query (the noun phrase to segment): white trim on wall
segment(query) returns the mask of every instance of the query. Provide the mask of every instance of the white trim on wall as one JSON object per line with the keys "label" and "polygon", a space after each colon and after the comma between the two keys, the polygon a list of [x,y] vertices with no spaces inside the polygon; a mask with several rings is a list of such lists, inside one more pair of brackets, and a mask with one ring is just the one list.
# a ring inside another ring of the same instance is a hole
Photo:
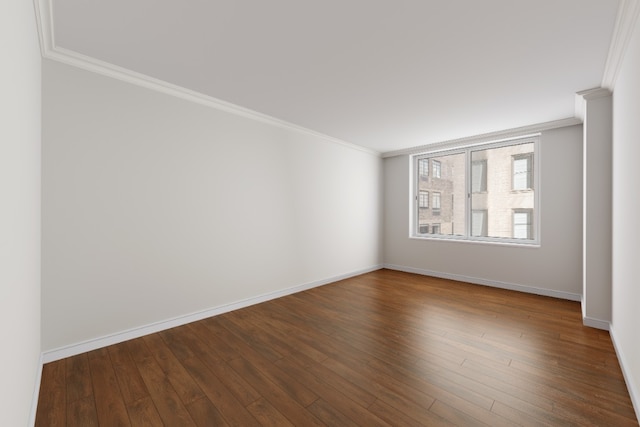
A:
{"label": "white trim on wall", "polygon": [[44,352],[42,356],[42,363],[47,363],[73,356],[104,347],[183,325],[200,320],[236,310],[310,289],[381,269],[383,265],[376,265],[368,268],[347,273],[321,280],[306,283],[285,289],[253,297],[227,304],[161,321],[96,338]]}
{"label": "white trim on wall", "polygon": [[252,110],[155,78],[84,55],[55,45],[51,0],[34,0],[35,4],[37,25],[43,57],[139,86],[183,99],[212,108],[289,130],[312,136],[318,137],[325,141],[333,143],[376,156],[380,156],[379,152],[362,146],[347,142],[331,136]]}
{"label": "white trim on wall", "polygon": [[612,324],[608,328],[614,349],[616,353],[631,400],[638,420],[640,423],[640,392],[634,383],[630,372],[628,372],[625,368],[628,364],[626,357],[619,346],[617,345],[616,332]]}
{"label": "white trim on wall", "polygon": [[394,270],[434,277],[464,282],[503,289],[512,290],[532,294],[557,298],[574,301],[581,301],[581,295],[567,292],[552,290],[517,284],[473,277],[456,274],[446,273],[411,267],[389,264],[384,264],[384,268]]}
{"label": "white trim on wall", "polygon": [[616,21],[603,75],[601,86],[608,89],[613,90],[628,44],[632,36],[634,28],[640,12],[640,0],[621,0],[618,10]]}
{"label": "white trim on wall", "polygon": [[593,328],[609,331],[610,327],[610,322],[598,319],[583,315],[583,325],[586,326]]}
{"label": "white trim on wall", "polygon": [[584,122],[586,110],[586,100],[593,100],[604,97],[611,96],[612,94],[611,90],[607,88],[603,87],[597,87],[576,92],[575,97],[575,116]]}

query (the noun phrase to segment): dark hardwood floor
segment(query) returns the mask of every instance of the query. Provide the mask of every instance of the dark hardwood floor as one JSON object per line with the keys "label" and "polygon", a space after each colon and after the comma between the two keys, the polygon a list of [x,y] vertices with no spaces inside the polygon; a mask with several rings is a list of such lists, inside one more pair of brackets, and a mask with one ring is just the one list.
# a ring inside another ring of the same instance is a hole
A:
{"label": "dark hardwood floor", "polygon": [[579,303],[386,270],[375,272],[44,365],[36,426],[303,426],[417,426],[421,425],[556,426],[572,425],[637,426],[637,421],[608,332],[582,326]]}

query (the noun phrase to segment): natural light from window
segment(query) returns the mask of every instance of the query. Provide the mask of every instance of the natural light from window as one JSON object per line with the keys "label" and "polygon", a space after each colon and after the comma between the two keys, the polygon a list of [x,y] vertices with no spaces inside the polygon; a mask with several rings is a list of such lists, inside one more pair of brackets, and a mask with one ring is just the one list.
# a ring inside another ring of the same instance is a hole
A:
{"label": "natural light from window", "polygon": [[420,238],[430,238],[528,244],[539,243],[537,199],[539,195],[537,165],[538,137],[529,137],[520,139],[469,146],[451,150],[422,154],[413,157],[415,175],[414,180],[415,197],[412,202],[414,215],[412,236]]}

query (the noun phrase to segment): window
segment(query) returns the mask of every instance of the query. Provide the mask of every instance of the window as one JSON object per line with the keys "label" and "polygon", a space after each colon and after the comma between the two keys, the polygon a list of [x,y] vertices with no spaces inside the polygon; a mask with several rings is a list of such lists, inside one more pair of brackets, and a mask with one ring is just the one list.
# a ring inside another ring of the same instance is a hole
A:
{"label": "window", "polygon": [[471,236],[487,236],[488,231],[487,214],[487,210],[473,210],[471,220],[472,220],[471,227]]}
{"label": "window", "polygon": [[422,208],[428,208],[429,206],[429,192],[425,191],[420,191],[419,196],[419,207]]}
{"label": "window", "polygon": [[429,232],[429,225],[427,224],[420,224],[419,229],[419,233],[422,234],[428,234]]}
{"label": "window", "polygon": [[487,160],[475,160],[472,162],[471,185],[471,190],[473,193],[486,192],[487,190]]}
{"label": "window", "polygon": [[433,195],[433,209],[435,210],[439,210],[441,207],[441,193],[437,192],[434,192]]}
{"label": "window", "polygon": [[532,169],[533,157],[532,153],[526,153],[524,154],[518,154],[513,156],[512,164],[513,176],[513,190],[527,190],[533,188],[532,177],[533,174]]}
{"label": "window", "polygon": [[515,209],[513,212],[513,239],[530,239],[533,233],[532,216],[532,209]]}
{"label": "window", "polygon": [[441,206],[441,193],[437,192],[434,192],[433,195],[433,210],[440,210]]}
{"label": "window", "polygon": [[[420,206],[420,194],[428,193],[427,202],[430,209],[421,208],[417,209],[416,217],[416,224],[426,224],[439,223],[438,234],[452,235],[464,233],[465,227],[465,209],[466,191],[464,181],[454,183],[449,177],[457,171],[463,171],[465,166],[465,153],[446,153],[441,155],[419,157],[416,161],[417,174],[416,183],[417,188],[416,195],[416,206]],[[431,168],[432,179],[426,180],[419,174],[420,159],[426,161]],[[442,172],[440,179],[433,179],[436,170]],[[424,234],[419,232],[418,225],[415,234]]]}
{"label": "window", "polygon": [[[491,143],[473,145],[414,156],[414,186],[415,202],[412,212],[414,235],[427,238],[433,234],[438,234],[443,238],[524,244],[538,244],[539,238],[537,229],[539,192],[536,188],[539,177],[536,158],[539,139],[535,136]],[[420,180],[420,166],[425,160],[430,163],[432,178],[437,176],[441,179]],[[422,233],[420,226],[430,224],[430,233]],[[421,209],[430,203],[429,210]]]}
{"label": "window", "polygon": [[428,176],[428,168],[429,160],[427,159],[421,159],[419,162],[419,172],[420,176],[424,176],[424,177]]}
{"label": "window", "polygon": [[441,162],[436,160],[433,160],[432,166],[433,168],[433,177],[436,178],[441,178]]}

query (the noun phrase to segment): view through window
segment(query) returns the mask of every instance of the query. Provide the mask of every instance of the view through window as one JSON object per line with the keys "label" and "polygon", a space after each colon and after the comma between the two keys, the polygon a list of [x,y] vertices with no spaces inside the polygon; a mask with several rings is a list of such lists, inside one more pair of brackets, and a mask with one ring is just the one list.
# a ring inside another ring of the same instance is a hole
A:
{"label": "view through window", "polygon": [[535,171],[537,139],[528,139],[474,146],[443,152],[416,156],[416,190],[415,205],[416,219],[414,227],[415,236],[527,243],[535,243],[537,239],[536,175]]}

